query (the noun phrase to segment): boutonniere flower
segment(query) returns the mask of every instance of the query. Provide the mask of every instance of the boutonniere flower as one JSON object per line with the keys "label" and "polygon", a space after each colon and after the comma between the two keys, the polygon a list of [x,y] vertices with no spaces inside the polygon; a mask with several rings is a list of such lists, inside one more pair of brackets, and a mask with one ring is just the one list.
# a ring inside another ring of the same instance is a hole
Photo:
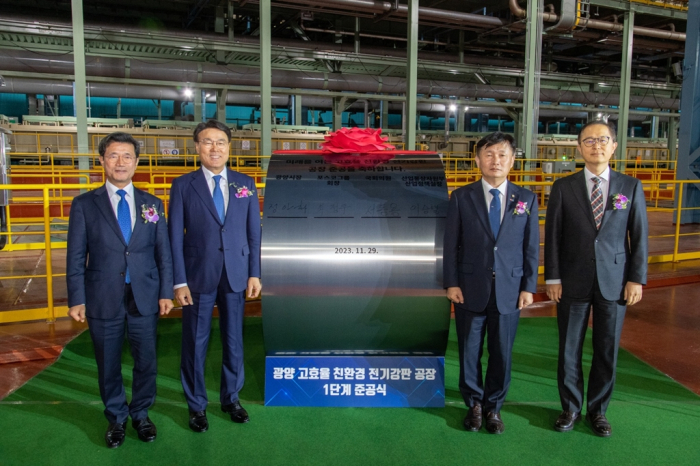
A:
{"label": "boutonniere flower", "polygon": [[629,203],[629,199],[621,193],[617,193],[612,196],[613,204],[613,209],[615,210],[619,210],[626,209]]}
{"label": "boutonniere flower", "polygon": [[520,215],[525,214],[530,215],[530,211],[527,207],[527,202],[518,201],[518,202],[513,212],[513,215]]}
{"label": "boutonniere flower", "polygon": [[236,191],[236,193],[234,194],[236,198],[244,198],[253,196],[255,194],[255,190],[254,189],[250,189],[246,186],[239,186],[234,182],[235,183],[230,183],[230,187],[231,185]]}
{"label": "boutonniere flower", "polygon": [[[160,217],[155,205],[150,206],[150,207],[145,204],[141,205],[142,211],[142,218],[144,219],[144,223],[157,223]],[[165,214],[160,214],[163,215]]]}

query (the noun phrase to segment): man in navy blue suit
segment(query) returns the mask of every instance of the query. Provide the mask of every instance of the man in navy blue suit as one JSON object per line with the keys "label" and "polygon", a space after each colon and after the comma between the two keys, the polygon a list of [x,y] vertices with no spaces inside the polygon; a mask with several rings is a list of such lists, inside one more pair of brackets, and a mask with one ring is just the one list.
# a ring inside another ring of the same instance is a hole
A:
{"label": "man in navy blue suit", "polygon": [[[508,181],[507,176],[514,163],[514,139],[509,135],[497,132],[483,138],[477,143],[475,161],[482,174],[481,180],[458,189],[452,193],[449,205],[444,245],[444,285],[447,290],[447,298],[454,303],[460,362],[459,389],[469,410],[463,421],[466,430],[475,432],[479,430],[485,416],[487,432],[500,435],[505,429],[500,412],[510,384],[512,349],[521,310],[532,303],[537,281],[539,253],[539,232],[537,199],[535,194]],[[482,376],[481,356],[487,332],[489,357],[485,380]]]}
{"label": "man in navy blue suit", "polygon": [[229,155],[231,132],[227,126],[215,119],[198,125],[194,131],[195,148],[200,158],[201,168],[174,180],[170,194],[169,227],[173,259],[175,296],[183,307],[183,324],[181,374],[182,383],[189,410],[189,427],[196,432],[205,432],[209,426],[206,413],[208,403],[204,375],[204,369],[214,304],[218,306],[223,352],[220,392],[221,409],[230,415],[233,422],[244,423],[249,421],[248,412],[240,405],[239,394],[244,382],[244,366],[242,332],[245,297],[258,297],[261,291],[260,272],[260,209],[254,180],[250,177],[226,168]]}
{"label": "man in navy blue suit", "polygon": [[[173,306],[171,252],[162,204],[158,198],[134,187],[131,181],[138,164],[139,144],[130,134],[118,132],[106,136],[99,144],[99,158],[108,181],[99,188],[76,197],[72,203],[69,220],[66,275],[70,317],[82,323],[87,319],[97,362],[100,393],[109,425],[105,438],[108,447],[117,448],[124,442],[126,422],[129,415],[141,441],[150,442],[155,441],[157,430],[147,414],[156,397],[156,331],[158,316],[168,314]],[[127,404],[121,370],[121,356],[125,333],[129,341],[134,362],[131,402]]]}

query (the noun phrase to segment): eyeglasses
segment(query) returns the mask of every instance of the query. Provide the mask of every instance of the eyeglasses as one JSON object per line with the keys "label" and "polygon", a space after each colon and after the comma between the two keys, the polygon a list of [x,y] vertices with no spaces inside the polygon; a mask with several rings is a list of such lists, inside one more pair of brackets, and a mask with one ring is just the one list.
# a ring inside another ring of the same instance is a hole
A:
{"label": "eyeglasses", "polygon": [[214,145],[219,149],[223,149],[227,147],[229,143],[228,141],[224,140],[218,140],[214,141],[209,139],[204,139],[200,141],[199,140],[199,144],[207,148],[213,147],[211,146]]}
{"label": "eyeglasses", "polygon": [[582,140],[583,144],[588,147],[592,147],[598,143],[602,146],[605,146],[610,142],[611,138],[610,136],[602,136],[598,138],[587,138]]}
{"label": "eyeglasses", "polygon": [[103,159],[109,160],[107,161],[113,162],[120,158],[125,162],[130,163],[136,160],[137,157],[133,156],[135,155],[127,154],[120,155],[118,154],[105,154]]}

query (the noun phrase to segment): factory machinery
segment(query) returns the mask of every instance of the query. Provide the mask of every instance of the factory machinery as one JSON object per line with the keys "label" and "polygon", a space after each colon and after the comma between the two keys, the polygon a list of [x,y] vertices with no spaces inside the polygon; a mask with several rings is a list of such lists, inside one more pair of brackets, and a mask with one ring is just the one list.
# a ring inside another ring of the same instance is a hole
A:
{"label": "factory machinery", "polygon": [[[12,165],[30,166],[50,164],[64,166],[75,165],[77,154],[96,157],[99,140],[112,131],[124,131],[132,134],[141,143],[142,165],[165,166],[188,166],[193,164],[196,153],[192,139],[192,130],[197,123],[184,121],[143,121],[140,127],[135,127],[131,119],[90,119],[89,148],[86,154],[78,154],[75,118],[67,117],[33,117],[23,116],[23,124],[4,123],[0,126],[10,132]],[[472,163],[476,142],[486,133],[426,131],[416,134],[420,149],[439,152],[448,171],[471,171],[474,167]],[[576,136],[568,134],[538,134],[537,154],[528,154],[518,151],[518,158],[531,160],[536,165],[530,168],[541,169],[544,173],[574,171],[577,158]],[[674,169],[675,150],[669,155],[666,138],[629,138],[624,164],[630,168]],[[232,125],[231,166],[259,170],[268,154],[260,154],[260,125],[251,124],[237,128]],[[272,131],[272,150],[315,150],[329,131],[329,127],[278,125]],[[384,132],[391,144],[403,149],[401,131],[389,130]]]}

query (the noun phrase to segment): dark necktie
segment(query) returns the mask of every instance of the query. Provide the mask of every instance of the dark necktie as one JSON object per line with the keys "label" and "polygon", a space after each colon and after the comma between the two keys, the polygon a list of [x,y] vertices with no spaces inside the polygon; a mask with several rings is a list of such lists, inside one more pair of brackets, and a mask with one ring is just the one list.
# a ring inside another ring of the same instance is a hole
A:
{"label": "dark necktie", "polygon": [[221,175],[214,175],[213,179],[215,183],[213,193],[213,201],[220,219],[221,223],[223,224],[225,220],[225,214],[224,201],[223,194],[221,189],[220,184]]}
{"label": "dark necktie", "polygon": [[[130,239],[132,233],[131,226],[131,217],[129,205],[125,198],[126,194],[126,191],[119,189],[116,193],[121,197],[118,203],[117,212],[118,222],[125,241],[128,246]],[[125,283],[130,284],[130,274],[127,266],[126,272]]]}
{"label": "dark necktie", "polygon": [[599,229],[601,224],[604,211],[602,189],[601,191],[600,185],[601,179],[595,176],[590,179],[594,183],[591,194],[591,204],[594,217],[595,221],[596,228]]}
{"label": "dark necktie", "polygon": [[493,196],[493,198],[490,204],[489,213],[489,219],[494,238],[497,238],[499,233],[501,218],[501,203],[499,194],[500,194],[499,190],[494,188],[489,191]]}

